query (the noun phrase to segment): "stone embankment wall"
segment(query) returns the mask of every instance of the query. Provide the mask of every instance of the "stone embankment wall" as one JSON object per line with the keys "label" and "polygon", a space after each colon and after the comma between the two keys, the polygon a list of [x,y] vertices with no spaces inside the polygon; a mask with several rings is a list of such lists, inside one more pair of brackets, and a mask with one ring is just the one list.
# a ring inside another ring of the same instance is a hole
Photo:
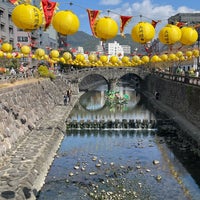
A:
{"label": "stone embankment wall", "polygon": [[[182,83],[168,80],[161,78],[155,75],[148,75],[143,83],[143,91],[145,91],[148,93],[147,96],[154,96],[154,103],[155,105],[159,105],[161,104],[166,106],[165,111],[165,113],[169,114],[169,117],[176,119],[182,124],[182,127],[185,127],[186,123],[191,123],[187,131],[189,134],[193,134],[195,137],[199,139],[200,135],[198,129],[200,130],[200,122],[199,124],[200,118],[200,87],[192,85]],[[155,92],[158,92],[159,94],[158,100],[155,99]],[[192,130],[192,125],[193,125],[198,128],[196,129]],[[185,118],[185,122],[183,121]],[[183,123],[180,122],[182,121]]]}
{"label": "stone embankment wall", "polygon": [[0,91],[0,157],[4,156],[9,149],[14,145],[18,143],[16,142],[27,133],[34,129],[47,113],[51,112],[54,107],[59,104],[63,102],[63,95],[67,89],[67,84],[60,79],[56,79],[55,81],[51,81],[47,79],[39,79],[32,83],[11,87],[1,88]]}

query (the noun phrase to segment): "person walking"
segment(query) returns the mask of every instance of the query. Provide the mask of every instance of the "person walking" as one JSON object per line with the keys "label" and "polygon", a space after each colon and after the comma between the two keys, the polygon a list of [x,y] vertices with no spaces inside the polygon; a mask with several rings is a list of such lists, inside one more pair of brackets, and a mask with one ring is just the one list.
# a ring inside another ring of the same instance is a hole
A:
{"label": "person walking", "polygon": [[68,102],[71,102],[71,93],[72,93],[70,89],[68,89],[67,92],[67,96]]}
{"label": "person walking", "polygon": [[67,95],[64,95],[64,105],[66,106],[68,102],[67,99],[68,99]]}

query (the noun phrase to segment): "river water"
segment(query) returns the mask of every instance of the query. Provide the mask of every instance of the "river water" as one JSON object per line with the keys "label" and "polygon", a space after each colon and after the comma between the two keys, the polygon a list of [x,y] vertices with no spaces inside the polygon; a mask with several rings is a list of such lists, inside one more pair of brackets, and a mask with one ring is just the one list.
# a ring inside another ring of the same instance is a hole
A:
{"label": "river water", "polygon": [[[194,153],[195,149],[185,140],[177,135],[176,132],[170,133],[170,132],[163,136],[157,134],[157,129],[152,129],[146,130],[142,129],[126,130],[122,129],[116,130],[98,130],[94,129],[88,130],[77,130],[71,129],[66,131],[66,134],[55,159],[50,169],[44,185],[38,197],[38,200],[76,200],[103,199],[107,200],[116,199],[131,200],[135,199],[140,200],[200,200],[200,158]],[[120,95],[126,94],[130,97],[126,105],[105,105],[105,93],[102,89],[84,94],[70,115],[71,120],[98,120],[102,119],[106,120],[125,119],[156,120],[154,115],[147,109],[141,101],[140,96],[135,90],[126,87],[124,88],[119,88]]]}

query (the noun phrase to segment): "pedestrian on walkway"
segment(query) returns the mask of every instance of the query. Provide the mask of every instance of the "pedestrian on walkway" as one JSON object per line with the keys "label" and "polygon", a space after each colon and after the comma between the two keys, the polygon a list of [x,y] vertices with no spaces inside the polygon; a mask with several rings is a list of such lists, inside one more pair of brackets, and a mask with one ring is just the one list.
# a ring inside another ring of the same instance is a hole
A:
{"label": "pedestrian on walkway", "polygon": [[72,92],[71,89],[68,89],[67,92],[67,96],[68,102],[71,102],[71,96]]}
{"label": "pedestrian on walkway", "polygon": [[68,99],[67,95],[64,95],[64,105],[66,106],[68,102],[68,100],[66,99]]}

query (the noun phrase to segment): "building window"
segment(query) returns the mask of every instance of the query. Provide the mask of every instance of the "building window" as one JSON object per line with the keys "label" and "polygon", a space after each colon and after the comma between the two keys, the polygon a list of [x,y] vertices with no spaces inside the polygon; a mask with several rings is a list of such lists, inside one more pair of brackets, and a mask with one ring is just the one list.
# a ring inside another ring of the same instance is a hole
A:
{"label": "building window", "polygon": [[0,30],[4,32],[5,32],[5,25],[4,24],[0,24]]}
{"label": "building window", "polygon": [[9,33],[12,34],[13,34],[13,28],[9,27]]}
{"label": "building window", "polygon": [[0,18],[3,18],[4,12],[4,11],[0,9]]}
{"label": "building window", "polygon": [[22,36],[18,36],[17,39],[18,42],[28,42],[28,37]]}

